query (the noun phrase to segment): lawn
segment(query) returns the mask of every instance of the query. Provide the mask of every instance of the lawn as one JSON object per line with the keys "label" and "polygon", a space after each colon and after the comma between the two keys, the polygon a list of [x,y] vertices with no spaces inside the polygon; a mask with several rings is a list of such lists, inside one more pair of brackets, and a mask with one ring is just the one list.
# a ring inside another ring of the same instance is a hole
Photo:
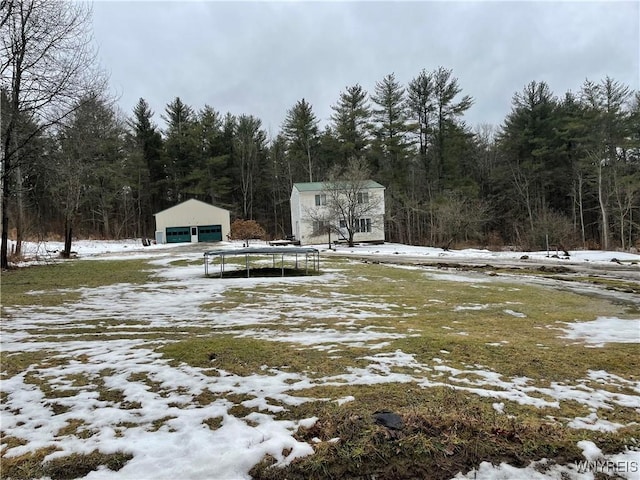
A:
{"label": "lawn", "polygon": [[[609,458],[640,446],[640,399],[637,302],[592,295],[593,281],[581,293],[579,277],[567,289],[564,282],[525,273],[477,272],[365,262],[349,258],[323,257],[321,275],[286,278],[204,278],[200,254],[177,251],[148,258],[124,260],[83,260],[10,271],[2,277],[2,478],[236,478],[451,478],[506,463],[528,477],[534,469],[551,478],[578,473],[577,461],[590,460],[594,450]],[[376,420],[376,412],[390,412],[399,423],[390,428]],[[618,473],[624,477],[638,463],[632,454]]]}

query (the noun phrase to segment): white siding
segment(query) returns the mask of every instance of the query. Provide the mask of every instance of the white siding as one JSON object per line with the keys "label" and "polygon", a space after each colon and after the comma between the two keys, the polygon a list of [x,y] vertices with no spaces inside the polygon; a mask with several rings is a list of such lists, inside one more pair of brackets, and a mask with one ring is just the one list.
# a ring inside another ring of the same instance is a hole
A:
{"label": "white siding", "polygon": [[300,206],[300,192],[295,188],[293,187],[290,200],[291,216],[291,222],[292,234],[295,238],[295,240],[300,240],[301,231],[300,230],[301,211]]}
{"label": "white siding", "polygon": [[[294,185],[290,199],[291,207],[292,232],[302,245],[327,243],[330,237],[326,234],[313,236],[313,221],[307,213],[311,211],[320,214],[326,211],[326,207],[316,205],[316,195],[321,194],[322,190],[299,191]],[[362,190],[368,193],[370,203],[377,203],[375,210],[366,215],[371,221],[371,232],[357,232],[354,236],[354,242],[377,242],[385,240],[384,229],[384,215],[385,211],[384,194],[384,188],[377,188]],[[331,233],[331,241],[344,240],[335,233]],[[299,231],[295,228],[299,224]]]}
{"label": "white siding", "polygon": [[192,227],[214,225],[221,225],[222,229],[222,240],[226,240],[230,232],[230,211],[193,199],[191,199],[155,214],[156,226],[156,231],[165,232],[167,227]]}
{"label": "white siding", "polygon": [[313,222],[309,217],[307,212],[312,211],[323,212],[327,207],[316,206],[315,199],[315,195],[320,193],[320,191],[313,191],[309,192],[299,192],[300,216],[300,231],[301,235],[300,240],[302,245],[307,244],[328,243],[328,235],[313,236]]}

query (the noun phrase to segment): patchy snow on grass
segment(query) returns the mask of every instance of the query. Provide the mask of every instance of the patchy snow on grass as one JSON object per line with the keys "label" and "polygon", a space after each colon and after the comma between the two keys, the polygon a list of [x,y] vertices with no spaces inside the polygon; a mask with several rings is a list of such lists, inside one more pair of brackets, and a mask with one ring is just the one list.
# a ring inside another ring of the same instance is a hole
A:
{"label": "patchy snow on grass", "polygon": [[[4,431],[29,442],[25,445],[8,449],[4,455],[17,456],[51,445],[59,449],[46,458],[51,459],[73,453],[89,453],[97,448],[106,454],[125,450],[135,457],[118,472],[102,469],[84,478],[142,479],[209,478],[212,471],[219,472],[220,478],[248,478],[248,470],[268,453],[283,464],[314,451],[310,446],[292,438],[301,422],[276,421],[270,415],[254,413],[251,418],[239,419],[227,413],[232,404],[222,397],[207,405],[194,405],[194,398],[205,390],[253,395],[267,403],[266,397],[296,404],[301,400],[282,394],[300,377],[290,374],[255,375],[248,377],[223,376],[214,381],[196,369],[184,365],[174,368],[152,351],[144,348],[139,341],[79,342],[56,357],[65,357],[69,363],[37,371],[38,378],[47,379],[51,388],[65,391],[59,398],[46,399],[40,389],[24,380],[29,370],[4,381],[2,387],[7,396],[3,403],[2,422]],[[75,375],[83,375],[102,382],[111,390],[122,391],[123,400],[103,400],[81,388],[75,388],[65,379]],[[72,420],[81,420],[81,437],[57,434]],[[157,385],[155,391],[144,382],[130,380],[133,375],[146,377]],[[222,419],[220,427],[212,431],[204,422],[216,418]],[[54,413],[54,403],[67,409],[66,413]],[[282,454],[290,448],[289,455]]]}
{"label": "patchy snow on grass", "polygon": [[599,317],[595,320],[586,322],[577,322],[567,324],[567,328],[562,329],[566,333],[563,338],[582,341],[594,347],[602,347],[607,343],[640,343],[640,319],[623,319],[611,317]]}
{"label": "patchy snow on grass", "polygon": [[[479,468],[465,474],[460,473],[454,477],[454,480],[559,480],[593,480],[604,476],[632,480],[637,480],[640,469],[640,452],[627,451],[621,454],[603,456],[597,460],[588,460],[567,465],[559,465],[553,464],[547,460],[532,462],[529,466],[522,468],[513,467],[505,463],[494,465],[488,462],[482,462]],[[596,474],[603,475],[597,478]],[[587,454],[591,454],[590,450]]]}
{"label": "patchy snow on grass", "polygon": [[[620,406],[640,409],[640,384],[602,371],[589,371],[587,378],[572,385],[555,383],[542,387],[524,378],[505,378],[499,373],[477,365],[458,370],[439,357],[423,363],[404,351],[372,353],[358,359],[369,364],[350,368],[344,374],[317,378],[267,367],[243,377],[218,369],[218,376],[185,364],[172,364],[154,350],[168,342],[161,333],[166,329],[178,332],[200,327],[219,330],[232,335],[289,343],[301,347],[334,352],[345,346],[380,349],[392,340],[413,335],[388,328],[368,326],[366,320],[382,317],[399,307],[387,299],[360,295],[312,293],[322,284],[349,282],[337,269],[312,277],[229,279],[217,282],[203,277],[202,252],[177,249],[181,244],[143,246],[138,240],[116,242],[78,241],[72,245],[80,259],[146,258],[159,268],[156,279],[143,285],[114,284],[101,287],[76,289],[82,298],[71,305],[46,307],[25,305],[5,308],[12,321],[3,323],[0,346],[9,356],[24,353],[47,353],[51,366],[29,367],[14,376],[3,378],[2,427],[5,435],[26,440],[25,445],[4,446],[4,456],[17,456],[54,445],[58,450],[47,459],[78,453],[124,451],[134,455],[118,473],[104,468],[86,475],[86,479],[209,479],[214,471],[217,478],[246,479],[251,468],[269,454],[281,465],[314,452],[313,446],[294,438],[298,428],[311,426],[317,419],[275,420],[274,413],[310,400],[294,393],[317,386],[410,383],[425,387],[447,386],[492,399],[495,411],[503,413],[505,401],[554,409],[563,401],[574,401],[594,411]],[[565,324],[565,338],[597,346],[612,342],[639,342],[640,321],[600,317],[594,321]],[[354,248],[340,246],[328,255],[345,253],[478,259],[519,258],[523,253],[468,249],[454,251],[389,244]],[[459,475],[455,478],[587,478],[570,466],[552,466],[542,474],[534,465],[521,469],[505,465],[482,464],[476,471]],[[612,258],[627,262],[640,261],[640,256],[615,252],[571,252],[571,261],[610,262]],[[622,426],[593,415],[567,420],[569,427],[612,431]],[[227,289],[241,289],[250,302],[219,311],[203,307],[222,298]],[[434,273],[435,279],[476,284],[495,281],[483,275]],[[63,245],[48,242],[24,247],[32,256],[54,256]],[[230,410],[238,405],[259,410],[236,418]],[[608,460],[637,461],[637,452],[624,452]],[[545,253],[527,253],[531,259],[562,263],[567,261],[547,258]],[[485,304],[459,305],[458,310],[488,309]],[[584,443],[585,459],[595,458],[594,447]],[[307,295],[291,295],[290,288],[304,285]],[[74,433],[62,434],[74,422],[80,424]],[[349,396],[331,400],[342,404],[356,399]],[[266,294],[260,293],[261,287],[278,285]],[[504,310],[507,315],[522,316],[518,311]],[[220,248],[234,248],[237,244],[226,242]],[[505,340],[488,344],[498,346],[509,342]],[[322,322],[330,318],[339,322]]]}
{"label": "patchy snow on grass", "polygon": [[461,305],[454,307],[454,311],[461,311],[470,310],[474,311],[485,310],[489,308],[491,304],[477,304],[473,303],[475,304],[467,304]]}
{"label": "patchy snow on grass", "polygon": [[303,346],[325,350],[327,346],[332,348],[338,345],[353,347],[380,348],[380,343],[371,344],[371,342],[405,337],[407,335],[396,333],[386,332],[382,332],[370,327],[364,327],[355,331],[347,331],[318,327],[306,328],[302,331],[298,332],[293,331],[285,332],[278,332],[275,336],[273,330],[253,330],[249,329],[237,332],[235,336],[240,338],[243,337],[255,338],[263,340],[274,341],[298,344]]}
{"label": "patchy snow on grass", "polygon": [[598,418],[597,414],[594,412],[585,417],[578,417],[569,422],[568,426],[572,428],[581,429],[609,432],[613,432],[625,426],[621,424],[612,422]]}
{"label": "patchy snow on grass", "polygon": [[493,278],[487,277],[480,274],[476,274],[468,273],[464,274],[458,273],[459,274],[449,273],[427,272],[426,275],[436,280],[454,282],[469,283],[473,284],[482,283],[487,283],[495,281]]}
{"label": "patchy snow on grass", "polygon": [[502,311],[505,312],[503,313],[519,318],[526,318],[526,314],[509,309],[506,309]]}
{"label": "patchy snow on grass", "polygon": [[353,396],[346,396],[335,400],[338,405],[342,405],[349,402],[355,401],[357,399]]}
{"label": "patchy snow on grass", "polygon": [[636,480],[640,471],[640,451],[628,450],[619,454],[605,455],[592,441],[584,440],[576,443],[581,450],[585,460],[574,464],[564,465],[556,465],[546,460],[539,461],[530,463],[527,467],[519,468],[503,463],[496,465],[486,462],[481,463],[479,468],[465,474],[460,473],[454,477],[454,480],[512,480],[520,479],[535,480],[593,480],[597,478],[612,477],[632,480]]}
{"label": "patchy snow on grass", "polygon": [[468,259],[488,261],[494,259],[530,261],[543,262],[548,262],[552,264],[563,264],[589,262],[596,263],[610,263],[616,260],[623,262],[640,262],[640,255],[634,253],[610,251],[578,250],[570,251],[567,259],[561,252],[556,256],[557,251],[535,251],[531,252],[506,250],[500,251],[492,251],[485,249],[454,249],[444,250],[440,248],[414,246],[390,243],[386,243],[382,245],[367,245],[363,244],[352,247],[340,245],[333,250],[324,250],[325,246],[320,245],[316,247],[322,249],[327,254],[341,254],[375,256],[387,256],[396,255],[400,258],[404,256],[429,259],[463,260]]}

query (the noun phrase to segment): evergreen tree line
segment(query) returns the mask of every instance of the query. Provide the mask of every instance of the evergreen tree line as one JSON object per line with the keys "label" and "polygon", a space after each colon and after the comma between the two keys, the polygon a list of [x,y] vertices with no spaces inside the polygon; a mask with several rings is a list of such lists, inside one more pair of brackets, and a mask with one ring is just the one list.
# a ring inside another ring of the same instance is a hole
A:
{"label": "evergreen tree line", "polygon": [[[257,220],[273,238],[291,235],[289,196],[294,182],[324,181],[328,171],[355,158],[365,159],[374,179],[386,187],[386,234],[389,241],[434,246],[515,244],[522,248],[543,248],[548,244],[565,247],[630,248],[640,240],[640,94],[608,77],[597,83],[586,81],[577,91],[557,98],[546,83],[533,81],[513,96],[511,111],[498,129],[485,124],[472,130],[463,120],[474,99],[463,93],[451,71],[441,67],[431,71],[423,70],[405,86],[391,73],[375,84],[370,94],[358,83],[339,92],[329,124],[321,128],[311,104],[303,98],[287,110],[280,132],[270,140],[259,118],[249,114],[235,115],[220,112],[208,105],[195,109],[178,98],[168,103],[161,116],[165,127],[160,129],[147,102],[141,98],[129,116],[122,115],[104,94],[94,92],[81,98],[67,117],[46,129],[37,129],[35,116],[22,115],[16,123],[16,133],[37,131],[19,150],[19,167],[11,171],[10,224],[21,238],[48,237],[57,234],[103,238],[154,237],[153,214],[192,197],[231,210],[233,218]],[[11,104],[5,90],[2,105]]]}
{"label": "evergreen tree line", "polygon": [[323,181],[348,165],[364,165],[373,179],[386,186],[386,236],[389,241],[447,247],[465,244],[538,248],[548,245],[612,248],[637,246],[640,235],[640,94],[609,77],[596,82],[586,81],[573,92],[556,97],[546,83],[534,81],[513,95],[511,110],[499,127],[484,125],[471,129],[463,120],[474,99],[464,94],[450,69],[422,70],[404,86],[391,73],[376,83],[372,93],[355,84],[338,93],[329,123],[322,127],[309,102],[302,98],[289,108],[277,136],[269,139],[259,118],[249,114],[233,115],[206,105],[195,108],[175,97],[160,114],[164,127],[159,127],[147,102],[142,98],[131,112],[123,115],[108,96],[108,80],[99,68],[90,33],[91,9],[87,3],[58,0],[0,0],[0,191],[2,226],[0,249],[0,268],[8,268],[8,232],[14,236],[16,253],[20,254],[21,240],[65,235],[64,255],[69,255],[72,237],[154,237],[154,213],[193,197],[231,210],[233,217],[258,221],[272,238],[290,235],[289,196],[294,182]]}

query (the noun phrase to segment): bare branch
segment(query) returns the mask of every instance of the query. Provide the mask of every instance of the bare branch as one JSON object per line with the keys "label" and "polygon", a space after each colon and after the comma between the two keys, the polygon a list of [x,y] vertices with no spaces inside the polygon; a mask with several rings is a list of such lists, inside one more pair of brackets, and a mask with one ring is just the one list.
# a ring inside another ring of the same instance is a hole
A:
{"label": "bare branch", "polygon": [[[91,7],[84,3],[68,1],[48,0],[0,0],[2,13],[0,17],[0,85],[3,120],[0,148],[2,171],[0,178],[2,190],[2,244],[0,252],[0,261],[2,268],[6,268],[8,218],[6,205],[10,195],[11,183],[9,179],[19,162],[19,152],[45,130],[65,119],[79,104],[80,99],[93,89],[103,90],[106,85],[106,76],[96,68],[96,55],[89,29],[91,24]],[[18,125],[21,118],[28,118],[32,126],[30,131],[18,131]]]}

